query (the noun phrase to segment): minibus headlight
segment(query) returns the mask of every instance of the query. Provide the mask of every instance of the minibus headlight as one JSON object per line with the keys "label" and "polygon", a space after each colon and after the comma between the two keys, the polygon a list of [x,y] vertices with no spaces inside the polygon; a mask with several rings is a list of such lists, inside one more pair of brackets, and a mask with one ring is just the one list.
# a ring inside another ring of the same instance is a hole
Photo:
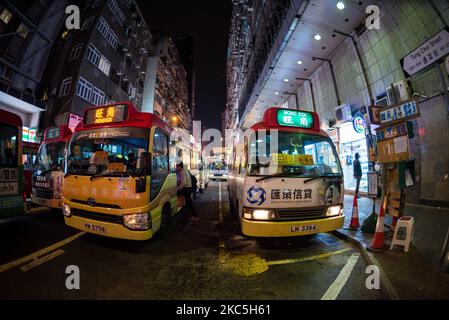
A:
{"label": "minibus headlight", "polygon": [[141,214],[136,214],[124,215],[123,218],[123,222],[126,227],[132,230],[147,230],[151,228],[151,219],[147,213],[143,213]]}
{"label": "minibus headlight", "polygon": [[274,220],[276,216],[275,212],[271,210],[254,209],[244,208],[243,211],[243,216],[245,219],[254,220],[260,220],[265,221],[270,220]]}
{"label": "minibus headlight", "polygon": [[64,216],[68,217],[69,218],[70,218],[72,214],[71,215],[71,211],[70,206],[64,203],[62,204],[62,208]]}
{"label": "minibus headlight", "polygon": [[338,205],[339,206],[332,206],[327,209],[326,216],[328,217],[337,216],[341,214],[342,214],[343,211],[342,206]]}

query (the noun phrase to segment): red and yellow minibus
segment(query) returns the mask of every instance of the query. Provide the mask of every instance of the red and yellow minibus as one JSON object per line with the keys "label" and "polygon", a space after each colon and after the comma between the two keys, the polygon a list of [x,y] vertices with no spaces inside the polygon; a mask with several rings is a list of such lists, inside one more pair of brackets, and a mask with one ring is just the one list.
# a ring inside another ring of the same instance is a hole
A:
{"label": "red and yellow minibus", "polygon": [[22,121],[19,116],[5,110],[0,109],[0,219],[24,213],[24,208],[23,193],[24,189],[22,155]]}
{"label": "red and yellow minibus", "polygon": [[342,170],[335,146],[327,134],[321,129],[318,115],[314,112],[277,108],[268,108],[264,114],[263,121],[254,125],[244,133],[234,146],[229,167],[228,185],[231,205],[240,219],[242,233],[247,236],[260,237],[285,237],[307,235],[335,230],[343,227],[343,179]]}
{"label": "red and yellow minibus", "polygon": [[33,203],[56,209],[62,208],[62,197],[63,175],[64,164],[67,146],[72,134],[71,130],[65,125],[47,128],[44,133],[44,140],[39,149],[35,169],[32,176],[32,187],[31,200]]}
{"label": "red and yellow minibus", "polygon": [[72,136],[67,151],[67,158],[64,171],[63,194],[63,211],[66,224],[77,229],[104,236],[134,240],[147,240],[156,235],[162,237],[166,232],[171,219],[177,211],[176,176],[170,168],[174,167],[169,157],[171,128],[156,115],[148,113],[138,112],[130,101],[116,104],[85,109],[83,123],[78,126]]}

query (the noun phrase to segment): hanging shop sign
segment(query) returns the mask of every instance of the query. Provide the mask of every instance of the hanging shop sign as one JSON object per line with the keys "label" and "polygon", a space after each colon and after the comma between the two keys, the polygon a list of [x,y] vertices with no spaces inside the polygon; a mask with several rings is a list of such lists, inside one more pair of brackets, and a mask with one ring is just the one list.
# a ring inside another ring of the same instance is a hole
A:
{"label": "hanging shop sign", "polygon": [[378,196],[378,176],[377,172],[371,171],[369,172],[368,173],[368,196],[375,198],[379,197]]}
{"label": "hanging shop sign", "polygon": [[383,127],[387,125],[392,124],[397,122],[406,121],[420,116],[419,106],[416,100],[411,100],[392,107],[388,107],[383,109],[379,111],[380,119],[381,126]]}
{"label": "hanging shop sign", "polygon": [[440,31],[434,36],[430,39],[423,43],[423,44],[400,60],[401,65],[407,77],[409,77],[415,74],[436,62],[442,58],[449,54],[449,28],[447,27]]}
{"label": "hanging shop sign", "polygon": [[408,134],[407,126],[406,122],[403,122],[398,124],[385,127],[384,129],[377,130],[376,133],[377,137],[377,141],[381,141],[397,137],[399,136]]}
{"label": "hanging shop sign", "polygon": [[364,133],[365,125],[365,121],[363,117],[359,115],[358,115],[354,117],[353,121],[353,125],[354,129],[356,132],[361,134]]}

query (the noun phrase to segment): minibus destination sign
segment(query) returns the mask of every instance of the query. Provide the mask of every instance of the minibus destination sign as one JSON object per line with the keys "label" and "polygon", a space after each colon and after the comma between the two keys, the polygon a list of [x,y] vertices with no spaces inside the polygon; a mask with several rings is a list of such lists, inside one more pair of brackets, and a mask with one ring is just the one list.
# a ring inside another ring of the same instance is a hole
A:
{"label": "minibus destination sign", "polygon": [[308,112],[293,110],[281,109],[277,111],[277,119],[278,125],[283,126],[295,127],[309,129],[314,126],[314,122],[313,115]]}
{"label": "minibus destination sign", "polygon": [[60,137],[61,133],[61,131],[59,127],[55,127],[47,130],[46,137],[44,138],[49,139],[56,139]]}
{"label": "minibus destination sign", "polygon": [[103,107],[95,109],[90,109],[86,111],[85,123],[86,125],[93,124],[102,124],[120,122],[124,121],[126,116],[127,105],[123,104],[124,105],[115,105]]}

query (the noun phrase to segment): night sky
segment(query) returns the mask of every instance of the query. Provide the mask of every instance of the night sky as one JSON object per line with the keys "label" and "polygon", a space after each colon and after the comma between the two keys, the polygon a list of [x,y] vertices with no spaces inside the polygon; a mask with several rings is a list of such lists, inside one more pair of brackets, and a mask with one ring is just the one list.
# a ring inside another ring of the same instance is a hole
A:
{"label": "night sky", "polygon": [[225,109],[226,99],[226,57],[232,5],[230,0],[187,0],[183,1],[163,0],[138,0],[137,3],[152,33],[157,32],[162,32],[171,36],[175,36],[179,34],[189,34],[193,37],[194,45],[193,55],[194,59],[194,68],[196,75],[196,120],[201,120],[202,124],[210,128],[221,129],[221,112]]}

